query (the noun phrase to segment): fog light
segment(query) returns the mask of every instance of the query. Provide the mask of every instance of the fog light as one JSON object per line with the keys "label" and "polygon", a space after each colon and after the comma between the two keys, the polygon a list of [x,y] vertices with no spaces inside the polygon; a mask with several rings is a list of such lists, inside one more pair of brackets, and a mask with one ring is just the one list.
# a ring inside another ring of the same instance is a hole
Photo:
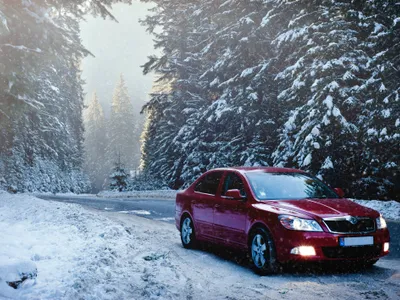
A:
{"label": "fog light", "polygon": [[310,246],[300,246],[292,249],[290,253],[292,254],[304,256],[315,256],[316,254],[314,247]]}
{"label": "fog light", "polygon": [[385,242],[383,246],[383,250],[384,252],[388,252],[389,250],[389,242]]}

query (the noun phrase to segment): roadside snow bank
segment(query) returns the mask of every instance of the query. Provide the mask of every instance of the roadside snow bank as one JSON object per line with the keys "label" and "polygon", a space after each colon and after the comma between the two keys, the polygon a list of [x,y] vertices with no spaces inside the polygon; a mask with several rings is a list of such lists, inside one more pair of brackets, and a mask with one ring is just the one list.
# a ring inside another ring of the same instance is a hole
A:
{"label": "roadside snow bank", "polygon": [[[127,229],[98,214],[85,210],[78,205],[53,202],[41,200],[28,195],[11,195],[0,191],[0,268],[2,274],[0,280],[0,298],[5,297],[16,299],[77,299],[83,297],[87,299],[125,299],[132,298],[132,285],[127,282],[135,269],[131,264],[131,259],[126,259],[134,253],[137,242]],[[16,291],[4,282],[33,268],[37,268],[37,278],[28,285],[22,284]]]}
{"label": "roadside snow bank", "polygon": [[91,194],[85,193],[79,194],[70,192],[64,193],[56,193],[46,192],[42,192],[40,193],[26,193],[26,194],[34,196],[40,196],[44,195],[45,196],[49,195],[62,196],[67,196],[84,197],[93,197],[97,196],[95,194]]}
{"label": "roadside snow bank", "polygon": [[37,272],[37,268],[35,264],[30,260],[24,261],[19,260],[10,258],[10,255],[5,256],[0,256],[0,280],[7,282],[16,282],[28,278],[33,278]]}
{"label": "roadside snow bank", "polygon": [[96,195],[99,197],[106,198],[133,198],[166,199],[175,199],[176,195],[179,191],[173,190],[156,190],[154,191],[135,191],[119,192],[107,191],[103,191]]}
{"label": "roadside snow bank", "polygon": [[400,221],[400,203],[395,201],[390,201],[368,200],[363,200],[351,199],[355,202],[359,204],[370,208],[379,211],[386,219],[397,220],[395,221]]}

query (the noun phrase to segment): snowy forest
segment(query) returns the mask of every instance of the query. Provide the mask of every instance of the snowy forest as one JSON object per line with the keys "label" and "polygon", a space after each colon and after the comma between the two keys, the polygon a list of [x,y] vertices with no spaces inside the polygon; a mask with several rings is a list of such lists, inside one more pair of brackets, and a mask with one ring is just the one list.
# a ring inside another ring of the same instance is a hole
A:
{"label": "snowy forest", "polygon": [[134,110],[123,75],[121,74],[112,99],[110,116],[106,119],[102,106],[99,102],[95,91],[87,107],[84,111],[84,122],[85,126],[84,143],[85,152],[84,161],[84,171],[89,177],[92,187],[92,191],[97,192],[103,189],[107,189],[110,183],[109,180],[113,175],[112,170],[116,168],[123,170],[126,172],[133,171],[134,177],[138,172],[140,157],[140,137],[142,129],[143,118]]}
{"label": "snowy forest", "polygon": [[187,185],[207,169],[225,166],[284,166],[304,169],[321,178],[333,186],[343,187],[348,196],[365,198],[400,199],[400,178],[399,174],[400,154],[400,2],[383,0],[309,1],[258,0],[250,1],[226,0],[178,1],[155,1],[157,5],[143,23],[155,38],[155,45],[162,51],[162,55],[150,57],[143,71],[161,73],[160,81],[170,86],[166,92],[153,94],[145,109],[149,116],[144,135],[142,167],[175,188]]}
{"label": "snowy forest", "polygon": [[87,175],[83,173],[84,153],[83,149],[84,131],[82,114],[84,107],[83,82],[81,78],[80,64],[83,57],[91,54],[81,43],[79,28],[79,23],[88,14],[94,14],[101,17],[114,19],[110,12],[112,3],[122,2],[129,3],[131,0],[77,0],[67,1],[53,0],[49,1],[33,0],[12,1],[0,0],[0,187],[10,191],[71,192],[78,193],[90,190],[90,182]]}
{"label": "snowy forest", "polygon": [[[143,72],[157,74],[157,86],[143,110],[147,118],[142,136],[139,181],[156,186],[165,185],[175,189],[187,186],[203,172],[216,167],[239,166],[284,166],[307,170],[335,187],[343,187],[349,197],[389,199],[400,199],[400,2],[393,0],[172,0],[140,0],[154,5],[142,24],[154,38],[154,46],[161,54],[143,62]],[[0,188],[16,191],[85,192],[92,188],[101,189],[116,162],[124,166],[127,172],[137,169],[140,128],[135,122],[128,102],[130,97],[121,77],[115,89],[110,117],[106,119],[95,93],[86,109],[79,62],[91,52],[81,44],[79,23],[88,14],[112,19],[112,4],[131,0],[30,0],[12,1],[0,0]],[[132,182],[129,188],[140,188],[140,184]]]}

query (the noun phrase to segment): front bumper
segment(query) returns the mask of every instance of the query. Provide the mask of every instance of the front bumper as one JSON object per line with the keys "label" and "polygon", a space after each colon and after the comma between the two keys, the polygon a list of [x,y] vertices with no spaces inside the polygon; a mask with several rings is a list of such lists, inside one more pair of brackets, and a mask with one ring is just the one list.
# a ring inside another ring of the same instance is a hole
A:
{"label": "front bumper", "polygon": [[[283,263],[293,261],[333,261],[338,260],[361,261],[365,261],[377,259],[388,254],[390,251],[384,252],[383,248],[384,243],[389,242],[390,238],[389,231],[386,229],[380,230],[367,234],[339,234],[324,232],[303,232],[284,229],[283,232],[278,233],[278,237],[275,241],[276,252],[278,261]],[[339,238],[344,237],[359,237],[362,236],[372,236],[375,244],[368,246],[363,246],[343,247],[339,245]],[[301,246],[312,246],[315,250],[315,255],[305,256],[290,253],[292,249]]]}

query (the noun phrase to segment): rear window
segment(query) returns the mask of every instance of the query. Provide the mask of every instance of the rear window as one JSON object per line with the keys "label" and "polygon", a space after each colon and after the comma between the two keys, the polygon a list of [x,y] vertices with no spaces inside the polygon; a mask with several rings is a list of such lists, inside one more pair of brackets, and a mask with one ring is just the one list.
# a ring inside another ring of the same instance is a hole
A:
{"label": "rear window", "polygon": [[214,172],[208,174],[199,181],[196,185],[194,191],[214,195],[217,193],[218,188],[223,172]]}

